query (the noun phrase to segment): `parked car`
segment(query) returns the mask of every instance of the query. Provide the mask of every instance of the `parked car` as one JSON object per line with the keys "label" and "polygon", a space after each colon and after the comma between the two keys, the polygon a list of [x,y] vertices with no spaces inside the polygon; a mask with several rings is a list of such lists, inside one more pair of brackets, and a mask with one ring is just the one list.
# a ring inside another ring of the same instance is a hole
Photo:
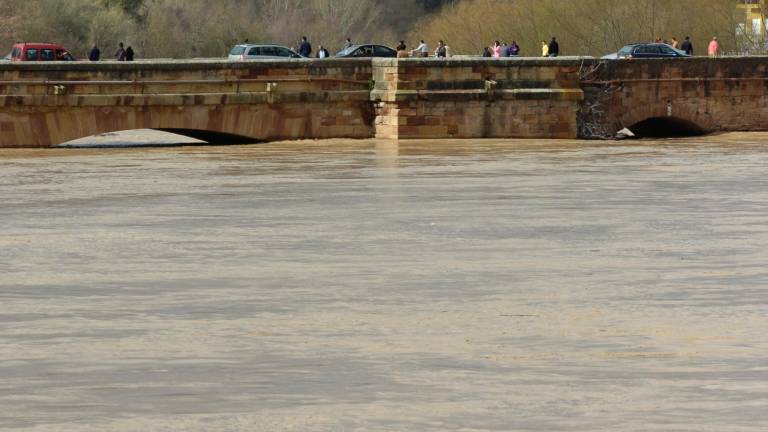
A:
{"label": "parked car", "polygon": [[397,57],[397,52],[393,49],[382,45],[370,44],[361,44],[359,45],[353,45],[337,53],[334,57]]}
{"label": "parked car", "polygon": [[233,47],[230,52],[228,58],[230,60],[268,59],[277,59],[302,58],[302,56],[289,48],[277,45],[238,44]]}
{"label": "parked car", "polygon": [[641,58],[669,58],[690,57],[684,51],[674,48],[669,45],[662,43],[640,43],[638,44],[630,44],[623,47],[618,52],[606,55],[601,58],[606,59],[618,59]]}
{"label": "parked car", "polygon": [[10,61],[16,62],[25,61],[73,61],[77,60],[72,54],[61,45],[49,43],[18,43],[13,45],[10,55]]}

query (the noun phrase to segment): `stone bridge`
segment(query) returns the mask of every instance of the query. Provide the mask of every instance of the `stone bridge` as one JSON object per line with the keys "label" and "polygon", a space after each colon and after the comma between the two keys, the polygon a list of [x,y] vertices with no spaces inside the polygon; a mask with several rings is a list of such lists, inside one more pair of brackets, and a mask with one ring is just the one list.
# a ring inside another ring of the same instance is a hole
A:
{"label": "stone bridge", "polygon": [[542,59],[340,59],[232,62],[223,61],[29,63],[0,63],[0,147],[45,147],[100,133],[145,128],[169,131],[216,143],[241,143],[267,140],[375,137],[397,139],[422,138],[610,138],[626,126],[642,136],[654,136],[768,129],[768,57],[610,61],[576,58]]}
{"label": "stone bridge", "polygon": [[218,143],[232,143],[270,140],[338,137],[365,138],[373,136],[374,113],[369,91],[372,69],[370,60],[351,60],[243,62],[204,61],[154,62],[103,62],[0,64],[0,147],[45,147],[100,133],[145,128],[163,130]]}

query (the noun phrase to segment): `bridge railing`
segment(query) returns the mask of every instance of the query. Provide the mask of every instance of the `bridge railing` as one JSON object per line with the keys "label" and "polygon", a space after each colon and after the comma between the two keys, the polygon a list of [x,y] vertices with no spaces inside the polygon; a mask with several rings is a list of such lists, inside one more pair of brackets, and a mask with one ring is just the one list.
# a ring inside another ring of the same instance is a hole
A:
{"label": "bridge railing", "polygon": [[122,63],[13,63],[0,65],[0,95],[22,95],[53,94],[57,91],[53,86],[64,86],[66,94],[124,94],[193,93],[215,93],[266,92],[268,83],[280,83],[279,90],[290,91],[359,90],[368,88],[371,75],[370,61],[353,59],[318,62],[309,60],[295,61],[200,62]]}

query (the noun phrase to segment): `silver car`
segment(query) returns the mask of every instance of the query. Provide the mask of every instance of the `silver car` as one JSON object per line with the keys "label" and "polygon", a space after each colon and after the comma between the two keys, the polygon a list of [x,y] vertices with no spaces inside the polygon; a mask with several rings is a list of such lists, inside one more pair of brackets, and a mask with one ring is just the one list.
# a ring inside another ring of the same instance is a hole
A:
{"label": "silver car", "polygon": [[233,47],[229,54],[228,59],[237,61],[241,60],[258,59],[278,59],[303,58],[299,54],[289,48],[277,45],[238,44]]}

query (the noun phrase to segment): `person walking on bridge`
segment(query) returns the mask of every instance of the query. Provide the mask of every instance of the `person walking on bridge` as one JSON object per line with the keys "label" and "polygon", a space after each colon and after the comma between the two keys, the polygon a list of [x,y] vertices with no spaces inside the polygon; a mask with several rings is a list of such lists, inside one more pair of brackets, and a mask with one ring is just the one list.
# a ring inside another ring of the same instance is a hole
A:
{"label": "person walking on bridge", "polygon": [[135,54],[133,48],[130,46],[128,46],[125,52],[125,61],[129,61],[130,62],[134,60],[134,56]]}
{"label": "person walking on bridge", "polygon": [[443,40],[440,40],[437,47],[435,51],[435,57],[439,58],[443,58],[447,57],[447,48]]}
{"label": "person walking on bridge", "polygon": [[708,53],[710,57],[715,57],[719,55],[719,43],[717,37],[713,37],[708,47]]}
{"label": "person walking on bridge", "polygon": [[306,36],[302,36],[301,38],[301,42],[299,46],[298,53],[299,54],[303,57],[310,57],[312,52],[312,48],[310,43],[308,41]]}
{"label": "person walking on bridge", "polygon": [[419,56],[420,57],[427,57],[429,56],[429,52],[428,45],[426,44],[424,40],[420,40],[420,44],[412,51],[412,55],[415,54]]}
{"label": "person walking on bridge", "polygon": [[559,55],[559,45],[555,37],[552,37],[552,38],[548,46],[548,53],[549,57],[558,57]]}
{"label": "person walking on bridge", "polygon": [[542,57],[548,57],[549,55],[549,47],[547,42],[545,41],[547,40],[543,40],[542,43]]}
{"label": "person walking on bridge", "polygon": [[126,54],[123,43],[121,42],[120,42],[114,56],[117,61],[124,61],[126,60],[125,56]]}
{"label": "person walking on bridge", "polygon": [[497,39],[492,47],[492,53],[494,58],[501,58],[502,46],[500,42]]}
{"label": "person walking on bridge", "polygon": [[680,47],[680,49],[690,56],[693,56],[693,46],[690,40],[690,36],[686,36]]}
{"label": "person walking on bridge", "polygon": [[90,61],[99,61],[101,53],[99,49],[96,44],[94,44],[90,51],[88,56]]}

